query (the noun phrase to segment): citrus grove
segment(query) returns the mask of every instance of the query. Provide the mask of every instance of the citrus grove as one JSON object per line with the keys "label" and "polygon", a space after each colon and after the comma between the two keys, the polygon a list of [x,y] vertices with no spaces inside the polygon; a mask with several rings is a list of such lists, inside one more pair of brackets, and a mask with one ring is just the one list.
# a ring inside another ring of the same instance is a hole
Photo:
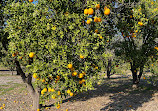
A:
{"label": "citrus grove", "polygon": [[[107,65],[104,64],[116,55],[126,62],[130,61],[131,65],[131,69],[133,76],[134,84],[136,81],[137,69],[140,68],[140,72],[149,59],[146,59],[153,55],[154,57],[154,63],[157,59],[157,48],[158,44],[154,42],[157,37],[157,19],[155,16],[158,11],[156,8],[158,2],[153,2],[150,0],[144,4],[144,0],[141,0],[133,5],[127,4],[126,1],[105,0],[38,0],[38,4],[33,4],[33,0],[14,2],[7,4],[4,10],[5,15],[9,15],[9,19],[6,21],[7,25],[5,31],[9,33],[8,54],[7,56],[12,58],[23,81],[27,85],[27,89],[33,100],[33,109],[38,111],[42,108],[41,105],[45,100],[54,99],[59,99],[55,104],[56,108],[59,109],[63,99],[70,96],[71,97],[83,92],[94,88],[95,83],[101,82],[103,77],[99,72],[107,70]],[[145,39],[149,32],[150,34],[150,38],[148,42],[144,41],[146,45],[140,46],[139,41]],[[33,86],[32,78],[35,78],[35,86]],[[114,64],[118,68],[118,63],[116,62]],[[116,35],[120,35],[119,41]],[[142,51],[135,49],[137,49],[141,47]],[[153,29],[150,33],[149,28]],[[136,4],[142,4],[141,7]],[[21,69],[25,66],[25,70]],[[115,4],[121,5],[119,7]],[[140,7],[142,11],[139,11]]]}

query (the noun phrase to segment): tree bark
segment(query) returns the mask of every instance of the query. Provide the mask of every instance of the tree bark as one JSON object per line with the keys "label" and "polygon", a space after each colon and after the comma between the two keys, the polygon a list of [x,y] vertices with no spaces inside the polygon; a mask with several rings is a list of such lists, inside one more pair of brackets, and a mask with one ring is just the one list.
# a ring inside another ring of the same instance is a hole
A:
{"label": "tree bark", "polygon": [[139,83],[140,81],[140,79],[143,73],[144,66],[143,64],[140,68],[140,71],[138,77]]}
{"label": "tree bark", "polygon": [[130,62],[131,66],[131,70],[133,78],[133,86],[131,87],[136,88],[137,88],[139,83],[137,73],[137,69],[135,63],[135,61],[132,62],[134,63]]}
{"label": "tree bark", "polygon": [[[40,98],[40,93],[41,95],[40,90],[40,88],[38,88],[35,92],[35,90],[32,84],[32,74],[29,73],[27,77],[26,76],[21,67],[19,63],[19,61],[15,60],[15,65],[16,63],[17,70],[19,73],[24,83],[26,83],[27,89],[33,101],[33,110],[35,110],[36,111],[36,110],[41,108],[41,105],[39,104]],[[29,61],[29,65],[30,64],[32,64],[30,62],[32,62],[31,58]]]}
{"label": "tree bark", "polygon": [[110,79],[110,75],[111,69],[110,70],[111,66],[111,59],[108,60],[107,71],[107,78]]}

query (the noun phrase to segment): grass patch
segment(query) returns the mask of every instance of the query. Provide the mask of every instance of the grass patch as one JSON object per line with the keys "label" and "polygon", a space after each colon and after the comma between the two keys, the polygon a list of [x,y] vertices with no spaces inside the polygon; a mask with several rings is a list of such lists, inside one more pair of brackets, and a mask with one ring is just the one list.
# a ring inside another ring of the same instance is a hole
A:
{"label": "grass patch", "polygon": [[[21,84],[9,82],[11,85],[1,85],[0,88],[0,93],[1,91],[0,95],[8,94],[8,93],[16,88],[17,88],[23,87],[23,85]],[[21,89],[21,91],[24,90],[25,88],[22,89],[22,88]]]}
{"label": "grass patch", "polygon": [[0,74],[0,77],[5,76],[13,76],[10,74]]}

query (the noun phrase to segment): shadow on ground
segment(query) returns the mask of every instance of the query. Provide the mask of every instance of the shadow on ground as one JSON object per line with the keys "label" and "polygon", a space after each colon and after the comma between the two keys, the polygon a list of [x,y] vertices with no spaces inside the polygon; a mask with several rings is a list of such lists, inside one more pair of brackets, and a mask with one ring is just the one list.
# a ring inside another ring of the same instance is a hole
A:
{"label": "shadow on ground", "polygon": [[[95,86],[95,90],[91,90],[75,96],[67,99],[63,100],[63,103],[70,101],[76,100],[77,101],[85,101],[89,99],[101,96],[109,96],[109,99],[112,101],[104,105],[104,107],[99,110],[101,111],[114,111],[118,110],[120,111],[124,111],[132,109],[135,110],[139,107],[141,107],[143,103],[150,101],[153,95],[157,90],[157,87],[147,83],[147,80],[142,80],[137,89],[133,89],[132,86],[132,80],[128,78],[124,77],[123,78],[117,77],[119,78],[106,79],[104,80],[104,84]],[[50,107],[55,105],[53,104],[43,107]]]}

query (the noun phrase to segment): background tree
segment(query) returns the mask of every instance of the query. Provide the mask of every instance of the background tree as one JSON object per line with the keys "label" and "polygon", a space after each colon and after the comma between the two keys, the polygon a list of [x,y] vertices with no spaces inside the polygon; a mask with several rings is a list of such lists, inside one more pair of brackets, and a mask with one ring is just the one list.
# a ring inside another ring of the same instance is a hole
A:
{"label": "background tree", "polygon": [[[157,46],[157,42],[156,42],[158,31],[158,27],[157,16],[158,12],[157,8],[158,4],[157,1],[148,1],[140,0],[136,5],[132,4],[129,4],[128,8],[124,6],[123,6],[121,10],[122,13],[118,14],[119,18],[119,23],[117,26],[122,35],[120,38],[121,41],[117,42],[116,46],[115,44],[115,49],[116,55],[121,56],[122,56],[124,60],[130,62],[131,66],[131,70],[133,78],[133,84],[138,84],[142,75],[144,66],[151,56],[155,56],[157,53],[157,51],[153,48]],[[122,18],[122,16],[123,15],[126,17]],[[137,76],[138,71],[139,71],[139,75]],[[125,10],[126,8],[126,12]]]}

